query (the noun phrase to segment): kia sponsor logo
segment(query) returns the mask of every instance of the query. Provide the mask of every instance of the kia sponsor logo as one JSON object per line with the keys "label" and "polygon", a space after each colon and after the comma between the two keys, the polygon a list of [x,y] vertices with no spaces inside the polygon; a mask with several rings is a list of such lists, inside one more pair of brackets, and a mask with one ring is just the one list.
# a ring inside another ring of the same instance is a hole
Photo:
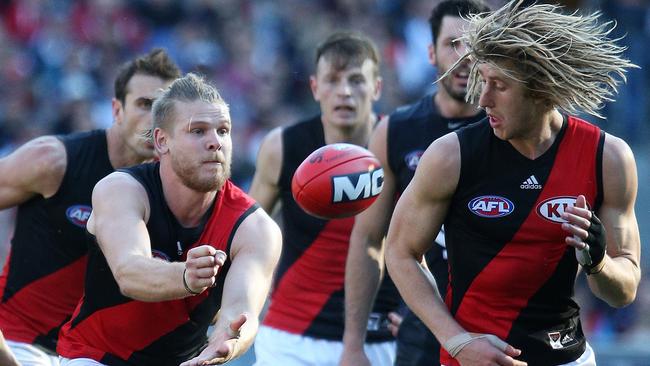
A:
{"label": "kia sponsor logo", "polygon": [[75,205],[67,208],[66,212],[66,216],[69,221],[75,225],[80,227],[85,228],[88,220],[91,214],[92,210],[90,206],[82,205]]}
{"label": "kia sponsor logo", "polygon": [[514,211],[514,204],[509,199],[499,196],[487,195],[474,198],[468,203],[468,207],[471,212],[481,217],[492,218],[496,218],[506,216],[510,214]]}
{"label": "kia sponsor logo", "polygon": [[574,206],[576,201],[577,197],[569,196],[559,196],[550,198],[543,201],[537,206],[536,210],[538,214],[545,219],[553,222],[562,223],[567,222],[561,216],[564,212],[566,208],[570,206]]}

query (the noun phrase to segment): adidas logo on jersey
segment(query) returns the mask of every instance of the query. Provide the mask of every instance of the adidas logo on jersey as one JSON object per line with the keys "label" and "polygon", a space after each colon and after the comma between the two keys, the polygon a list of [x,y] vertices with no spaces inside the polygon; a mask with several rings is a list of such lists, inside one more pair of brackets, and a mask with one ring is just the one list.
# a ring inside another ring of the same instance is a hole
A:
{"label": "adidas logo on jersey", "polygon": [[542,185],[540,184],[539,183],[534,175],[532,175],[524,181],[522,183],[520,186],[521,189],[542,189]]}

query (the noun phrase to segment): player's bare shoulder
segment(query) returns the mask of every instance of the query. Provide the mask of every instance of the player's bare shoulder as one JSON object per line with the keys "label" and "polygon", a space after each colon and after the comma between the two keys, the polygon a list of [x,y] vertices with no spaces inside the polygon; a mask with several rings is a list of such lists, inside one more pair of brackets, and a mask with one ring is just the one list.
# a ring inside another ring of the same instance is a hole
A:
{"label": "player's bare shoulder", "polygon": [[233,244],[231,248],[231,256],[236,257],[239,252],[257,252],[261,255],[265,256],[270,255],[276,263],[281,251],[282,241],[282,236],[280,228],[274,220],[269,216],[265,210],[259,208],[246,217],[237,230],[233,239]]}
{"label": "player's bare shoulder", "polygon": [[460,144],[458,136],[455,132],[450,132],[433,141],[426,150],[421,159],[418,169],[421,165],[427,169],[433,168],[437,169],[446,170],[450,169],[453,170],[460,168]]}
{"label": "player's bare shoulder", "polygon": [[612,203],[612,200],[621,204],[633,204],[637,191],[638,180],[637,171],[634,155],[628,144],[623,140],[610,134],[606,134],[603,150],[603,181],[605,193],[605,203]]}
{"label": "player's bare shoulder", "polygon": [[12,185],[32,194],[39,194],[46,198],[53,196],[58,190],[65,174],[67,163],[67,156],[65,147],[59,139],[53,136],[44,136],[32,140],[24,144],[11,154],[0,161],[0,171],[5,172],[12,172],[11,175],[4,176],[3,180],[7,180],[11,177],[11,182],[3,182],[3,185]]}
{"label": "player's bare shoulder", "polygon": [[27,151],[27,157],[31,157],[40,167],[51,172],[59,171],[64,172],[67,165],[67,155],[65,147],[62,141],[58,138],[54,136],[42,136],[24,144]]}
{"label": "player's bare shoulder", "polygon": [[451,132],[437,139],[431,143],[421,158],[417,168],[416,173],[411,183],[414,187],[418,187],[420,193],[427,197],[446,198],[450,197],[456,189],[460,177],[461,163],[460,145],[457,133]]}
{"label": "player's bare shoulder", "polygon": [[133,214],[143,218],[145,222],[148,220],[150,209],[147,192],[140,182],[128,173],[120,171],[116,171],[103,178],[95,185],[92,195],[92,200],[93,210],[87,226],[89,232],[94,233],[94,225],[96,225],[97,217],[101,219],[105,216],[109,218],[115,213],[122,215]]}
{"label": "player's bare shoulder", "polygon": [[622,139],[610,134],[606,134],[603,151],[604,164],[611,163],[614,167],[619,166],[625,167],[626,164],[634,163],[634,156],[632,151],[628,144]]}

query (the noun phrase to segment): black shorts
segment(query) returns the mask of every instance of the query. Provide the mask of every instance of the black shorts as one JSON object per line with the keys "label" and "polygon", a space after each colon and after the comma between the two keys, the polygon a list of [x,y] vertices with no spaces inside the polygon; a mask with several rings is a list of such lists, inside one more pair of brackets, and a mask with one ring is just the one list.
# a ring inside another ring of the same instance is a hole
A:
{"label": "black shorts", "polygon": [[436,366],[440,365],[440,345],[436,339],[423,322],[412,312],[408,311],[404,317],[403,321],[400,326],[397,337],[397,349],[395,366]]}

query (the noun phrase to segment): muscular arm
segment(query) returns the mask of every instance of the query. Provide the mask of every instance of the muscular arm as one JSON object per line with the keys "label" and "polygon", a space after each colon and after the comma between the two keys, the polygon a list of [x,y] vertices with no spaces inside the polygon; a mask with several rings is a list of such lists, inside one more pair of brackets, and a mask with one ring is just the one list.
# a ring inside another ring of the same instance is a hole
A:
{"label": "muscular arm", "polygon": [[149,214],[149,205],[147,193],[142,185],[129,175],[122,172],[115,172],[100,181],[95,187],[92,198],[93,210],[88,225],[88,231],[96,236],[97,241],[122,292],[125,296],[142,301],[161,301],[187,297],[189,294],[183,285],[183,271],[188,265],[187,282],[190,287],[199,292],[211,284],[209,280],[197,278],[197,271],[208,271],[204,267],[213,263],[216,250],[208,246],[193,248],[188,254],[188,261],[171,263],[152,257],[150,239],[146,226]]}
{"label": "muscular arm", "polygon": [[278,200],[279,192],[279,179],[283,156],[282,133],[281,127],[273,130],[264,138],[257,156],[256,169],[251,187],[249,193],[260,205],[267,213],[271,214],[274,207]]}
{"label": "muscular arm", "polygon": [[37,195],[41,195],[46,198],[53,196],[58,190],[66,170],[67,162],[66,151],[62,142],[53,136],[48,136],[35,139],[22,146],[8,156],[0,160],[0,210],[18,205]]}
{"label": "muscular arm", "polygon": [[356,216],[353,230],[350,239],[350,245],[346,263],[345,282],[345,315],[344,352],[341,365],[357,365],[361,362],[368,363],[367,359],[359,361],[358,357],[363,357],[363,346],[365,342],[367,323],[383,274],[384,262],[384,254],[383,241],[394,205],[396,185],[395,177],[388,164],[386,143],[387,135],[388,117],[380,122],[370,140],[369,148],[377,157],[380,161],[384,171],[384,179],[382,191],[378,198],[367,210]]}
{"label": "muscular arm", "polygon": [[602,269],[599,273],[588,276],[588,282],[594,294],[612,306],[620,307],[630,304],[635,298],[641,275],[640,264],[640,237],[634,207],[637,191],[637,174],[635,161],[632,152],[627,144],[622,140],[610,135],[606,135],[603,156],[603,186],[604,194],[602,206],[597,214],[606,230],[606,252]]}
{"label": "muscular arm", "polygon": [[[436,286],[434,276],[422,265],[424,253],[431,248],[445,218],[460,176],[460,150],[457,134],[451,133],[435,141],[427,150],[421,159],[413,179],[397,203],[389,228],[386,247],[386,263],[390,274],[404,299],[410,308],[428,327],[442,344],[465,331],[453,318],[443,302]],[[477,339],[466,345],[456,356],[461,365],[526,365],[513,359],[521,352],[506,344],[504,352],[485,339]]]}
{"label": "muscular arm", "polygon": [[460,154],[458,140],[455,134],[449,134],[434,142],[422,157],[413,179],[397,203],[388,232],[386,252],[386,263],[389,271],[402,296],[413,312],[431,329],[441,342],[464,331],[451,317],[439,294],[433,276],[421,264],[423,256],[433,243],[445,217],[459,178],[460,170]]}
{"label": "muscular arm", "polygon": [[[271,280],[281,252],[281,232],[273,220],[262,210],[258,210],[242,222],[234,237],[230,255],[232,263],[225,280],[222,303],[215,329],[210,338],[208,347],[198,356],[182,365],[199,365],[204,361],[209,361],[209,364],[221,364],[239,356],[245,352],[252,344],[258,328],[258,318],[263,306],[271,284]],[[238,338],[233,336],[233,331],[240,334]]]}

